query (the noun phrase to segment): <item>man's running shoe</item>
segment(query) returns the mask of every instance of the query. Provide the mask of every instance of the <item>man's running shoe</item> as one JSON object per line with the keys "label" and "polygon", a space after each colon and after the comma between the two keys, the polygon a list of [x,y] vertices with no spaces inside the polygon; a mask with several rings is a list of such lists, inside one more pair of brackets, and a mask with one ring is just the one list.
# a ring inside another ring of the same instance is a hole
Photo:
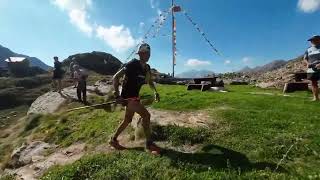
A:
{"label": "man's running shoe", "polygon": [[109,142],[109,145],[115,149],[118,150],[125,150],[126,148],[124,146],[120,145],[118,141],[112,138]]}
{"label": "man's running shoe", "polygon": [[151,144],[146,146],[146,151],[147,151],[155,155],[159,155],[161,152],[161,148],[156,145],[157,144],[152,143]]}

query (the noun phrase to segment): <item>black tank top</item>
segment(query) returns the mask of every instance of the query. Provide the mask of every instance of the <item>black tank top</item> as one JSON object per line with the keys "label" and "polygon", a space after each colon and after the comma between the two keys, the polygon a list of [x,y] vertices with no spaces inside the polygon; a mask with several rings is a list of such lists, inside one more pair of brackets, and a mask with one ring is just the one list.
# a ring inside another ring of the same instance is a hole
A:
{"label": "black tank top", "polygon": [[150,67],[147,63],[147,65],[146,69],[143,68],[139,60],[135,59],[133,59],[133,60],[124,65],[125,73],[125,77],[122,86],[121,97],[126,98],[139,97],[139,93],[142,86],[142,85],[146,84],[146,76],[148,71],[150,71]]}

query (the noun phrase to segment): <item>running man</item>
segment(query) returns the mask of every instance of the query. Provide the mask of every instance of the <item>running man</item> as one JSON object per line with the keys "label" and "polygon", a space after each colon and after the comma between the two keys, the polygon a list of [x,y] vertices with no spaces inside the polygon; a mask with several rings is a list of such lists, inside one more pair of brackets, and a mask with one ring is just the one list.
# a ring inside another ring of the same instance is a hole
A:
{"label": "running man", "polygon": [[[121,150],[125,149],[125,147],[121,146],[117,140],[118,136],[122,133],[131,122],[134,115],[134,113],[138,113],[142,119],[142,124],[144,131],[146,139],[146,150],[154,154],[160,154],[160,149],[151,139],[150,118],[150,114],[144,105],[140,104],[139,93],[142,85],[148,83],[150,87],[154,92],[156,102],[161,100],[157,92],[151,77],[150,67],[147,63],[150,57],[150,52],[151,50],[148,44],[145,43],[140,46],[137,54],[139,55],[139,60],[135,59],[129,62],[121,69],[115,74],[113,78],[114,94],[116,98],[118,103],[120,103],[126,107],[125,115],[124,119],[118,128],[113,136],[110,140],[109,144],[116,149]],[[119,92],[119,81],[124,75],[124,82],[123,80],[121,95]]]}
{"label": "running man", "polygon": [[320,79],[320,36],[317,35],[312,37],[307,41],[310,41],[311,45],[311,47],[307,49],[306,53],[305,51],[304,59],[308,65],[308,69],[307,72],[308,78],[311,82],[312,83],[313,101],[319,101],[319,91],[318,82]]}

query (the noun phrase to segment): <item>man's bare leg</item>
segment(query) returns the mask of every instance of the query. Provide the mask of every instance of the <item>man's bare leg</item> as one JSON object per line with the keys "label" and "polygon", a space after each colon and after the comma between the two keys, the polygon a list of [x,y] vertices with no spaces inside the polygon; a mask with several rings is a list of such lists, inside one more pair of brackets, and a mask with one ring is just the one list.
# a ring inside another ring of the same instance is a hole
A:
{"label": "man's bare leg", "polygon": [[62,84],[61,79],[58,79],[58,92],[61,92],[62,88]]}
{"label": "man's bare leg", "polygon": [[125,116],[124,119],[117,129],[115,134],[114,134],[113,138],[116,140],[118,137],[127,127],[132,121],[133,115],[134,117],[134,112],[132,111],[128,108],[126,108]]}
{"label": "man's bare leg", "polygon": [[124,119],[117,129],[115,133],[111,139],[109,143],[109,144],[115,148],[121,150],[126,148],[124,147],[119,144],[117,139],[119,136],[127,127],[132,121],[133,115],[134,117],[134,113],[135,112],[131,111],[127,106]]}
{"label": "man's bare leg", "polygon": [[319,94],[318,81],[312,81],[312,86],[313,98],[314,96],[313,101],[319,101]]}
{"label": "man's bare leg", "polygon": [[141,116],[142,120],[142,126],[143,126],[146,139],[146,149],[152,152],[152,153],[156,153],[158,154],[160,150],[160,148],[156,146],[153,142],[151,138],[150,120],[150,118],[151,116],[147,109],[139,102],[137,101],[132,101],[128,103],[128,107],[129,107],[131,111],[133,111],[137,113]]}
{"label": "man's bare leg", "polygon": [[54,92],[58,91],[57,88],[57,80],[54,79],[53,82],[53,90]]}

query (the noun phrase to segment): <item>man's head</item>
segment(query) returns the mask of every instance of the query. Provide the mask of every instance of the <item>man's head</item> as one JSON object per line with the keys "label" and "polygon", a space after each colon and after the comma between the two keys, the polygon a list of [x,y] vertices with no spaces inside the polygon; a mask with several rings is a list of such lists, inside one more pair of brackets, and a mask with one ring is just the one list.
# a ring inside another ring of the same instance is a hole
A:
{"label": "man's head", "polygon": [[318,35],[316,35],[307,40],[310,41],[311,44],[315,46],[316,46],[320,45],[320,36]]}
{"label": "man's head", "polygon": [[53,57],[54,61],[58,61],[58,57],[56,56]]}
{"label": "man's head", "polygon": [[139,55],[141,61],[148,62],[148,61],[150,57],[151,50],[149,45],[146,43],[144,43],[140,45],[139,49],[137,54]]}

